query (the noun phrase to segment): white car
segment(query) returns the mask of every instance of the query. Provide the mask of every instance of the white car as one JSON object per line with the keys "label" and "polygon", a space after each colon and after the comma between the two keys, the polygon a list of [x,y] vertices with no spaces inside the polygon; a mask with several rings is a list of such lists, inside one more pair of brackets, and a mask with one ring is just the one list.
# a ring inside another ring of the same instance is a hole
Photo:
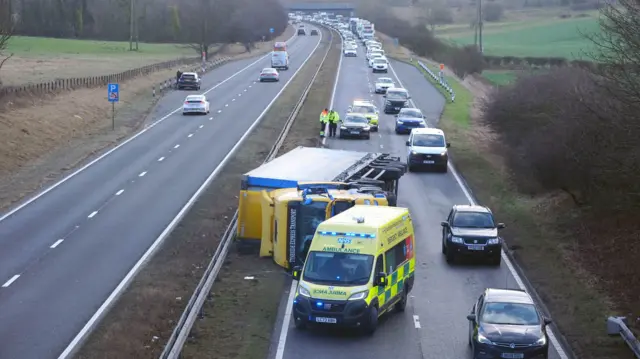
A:
{"label": "white car", "polygon": [[382,72],[387,73],[388,71],[388,60],[384,57],[377,57],[379,58],[374,58],[372,61],[372,71],[373,73]]}
{"label": "white car", "polygon": [[394,82],[391,78],[387,77],[381,77],[376,80],[374,90],[375,88],[375,93],[382,93],[382,94],[386,93],[387,89],[390,88],[395,87],[395,83]]}
{"label": "white car", "polygon": [[371,69],[373,66],[374,60],[381,58],[386,59],[385,57],[378,53],[375,53],[371,55],[368,61],[368,65]]}
{"label": "white car", "polygon": [[186,97],[183,107],[183,112],[182,110],[183,115],[192,114],[208,114],[210,111],[210,105],[205,96],[203,95],[190,95]]}
{"label": "white car", "polygon": [[345,47],[344,50],[344,56],[347,57],[357,57],[357,51],[355,48],[351,47]]}
{"label": "white car", "polygon": [[380,57],[385,55],[384,54],[382,51],[378,50],[374,50],[372,51],[368,51],[367,54],[367,60],[370,60],[376,57]]}
{"label": "white car", "polygon": [[355,49],[359,48],[358,47],[357,43],[354,41],[349,41],[345,42],[345,44],[346,47],[351,47]]}

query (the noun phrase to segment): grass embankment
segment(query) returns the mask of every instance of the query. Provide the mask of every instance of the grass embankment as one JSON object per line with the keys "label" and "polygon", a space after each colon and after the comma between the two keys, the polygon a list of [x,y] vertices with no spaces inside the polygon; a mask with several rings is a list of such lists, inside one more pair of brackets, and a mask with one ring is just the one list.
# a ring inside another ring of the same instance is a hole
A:
{"label": "grass embankment", "polygon": [[[573,266],[568,249],[563,246],[565,233],[561,233],[555,221],[546,211],[547,205],[553,203],[554,197],[532,198],[518,193],[510,180],[509,172],[491,146],[492,142],[497,140],[493,134],[475,118],[474,95],[452,76],[446,78],[456,94],[455,102],[447,102],[439,126],[446,133],[451,145],[451,158],[480,203],[489,206],[500,220],[508,225],[504,235],[507,243],[517,261],[549,310],[553,319],[579,358],[588,359],[614,359],[631,358],[630,352],[619,338],[610,338],[605,335],[604,318],[611,313],[610,306],[605,296],[597,291],[593,280]],[[423,71],[426,79],[433,83],[448,99],[448,93],[438,85]]]}

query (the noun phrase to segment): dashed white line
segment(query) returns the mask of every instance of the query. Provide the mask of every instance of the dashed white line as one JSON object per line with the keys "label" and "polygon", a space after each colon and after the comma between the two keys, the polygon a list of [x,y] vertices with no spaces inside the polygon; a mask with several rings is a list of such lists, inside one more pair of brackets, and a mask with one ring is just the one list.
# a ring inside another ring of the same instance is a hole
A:
{"label": "dashed white line", "polygon": [[180,147],[180,145],[178,144],[174,146],[174,149],[176,149]]}
{"label": "dashed white line", "polygon": [[228,107],[230,105],[226,104],[225,103],[225,107]]}
{"label": "dashed white line", "polygon": [[93,218],[98,212],[99,211],[96,211],[92,212],[89,216],[88,214],[88,218]]}
{"label": "dashed white line", "polygon": [[381,150],[383,147],[383,145],[380,145]]}
{"label": "dashed white line", "polygon": [[60,239],[58,240],[51,245],[50,248],[55,248],[59,245],[64,241],[64,239]]}
{"label": "dashed white line", "polygon": [[124,191],[124,189],[120,189],[115,195],[117,196],[121,195]]}
{"label": "dashed white line", "polygon": [[146,175],[147,173],[147,171],[143,171],[145,172],[141,172],[139,175],[139,177],[142,177]]}
{"label": "dashed white line", "polygon": [[[221,110],[216,111],[219,113],[220,113],[223,111]],[[212,119],[211,117],[210,120]]]}
{"label": "dashed white line", "polygon": [[204,127],[204,125],[200,125],[199,128],[200,129]]}
{"label": "dashed white line", "polygon": [[160,157],[158,160],[158,162],[162,162],[165,158],[166,157]]}
{"label": "dashed white line", "polygon": [[244,92],[248,91],[246,90],[248,89],[244,89]]}
{"label": "dashed white line", "polygon": [[232,101],[235,101],[237,99],[233,98]]}
{"label": "dashed white line", "polygon": [[20,277],[20,275],[15,275],[1,286],[4,288],[6,288],[8,287]]}
{"label": "dashed white line", "polygon": [[[253,85],[249,85],[249,88],[253,87],[251,86]],[[254,83],[255,83],[255,82],[254,81]]]}
{"label": "dashed white line", "polygon": [[242,93],[241,93],[239,94],[238,95],[238,96],[242,96]]}
{"label": "dashed white line", "polygon": [[189,134],[188,136],[190,139],[193,135],[194,134]]}
{"label": "dashed white line", "polygon": [[419,316],[417,315],[413,315],[413,317],[414,325],[416,329],[420,329],[421,327],[421,325],[419,320]]}

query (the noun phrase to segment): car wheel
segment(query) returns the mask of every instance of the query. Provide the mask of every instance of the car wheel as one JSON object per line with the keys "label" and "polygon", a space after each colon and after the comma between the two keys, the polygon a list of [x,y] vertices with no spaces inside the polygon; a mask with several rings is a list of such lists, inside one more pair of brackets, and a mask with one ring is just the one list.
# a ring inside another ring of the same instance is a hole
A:
{"label": "car wheel", "polygon": [[501,265],[501,255],[499,252],[498,254],[491,257],[489,261],[490,265],[495,266],[497,266],[496,267]]}
{"label": "car wheel", "polygon": [[375,332],[377,328],[378,322],[378,310],[375,306],[371,306],[369,312],[369,316],[368,321],[365,326],[364,328],[365,334],[369,335],[373,335]]}
{"label": "car wheel", "polygon": [[296,317],[294,321],[294,322],[296,329],[301,330],[302,330],[306,329],[307,325],[306,321],[300,317]]}
{"label": "car wheel", "polygon": [[455,253],[450,248],[446,248],[445,251],[446,262],[450,264],[453,264],[455,261]]}
{"label": "car wheel", "polygon": [[447,173],[448,171],[448,166],[449,165],[445,164],[441,167],[440,172],[443,173]]}
{"label": "car wheel", "polygon": [[446,239],[442,238],[441,243],[441,248],[442,254],[446,254],[446,251],[445,240]]}
{"label": "car wheel", "polygon": [[400,134],[400,132],[396,127],[395,132],[396,134]]}
{"label": "car wheel", "polygon": [[404,312],[406,307],[407,301],[407,287],[405,286],[403,290],[403,293],[401,298],[400,301],[395,304],[395,308],[394,309],[399,312]]}

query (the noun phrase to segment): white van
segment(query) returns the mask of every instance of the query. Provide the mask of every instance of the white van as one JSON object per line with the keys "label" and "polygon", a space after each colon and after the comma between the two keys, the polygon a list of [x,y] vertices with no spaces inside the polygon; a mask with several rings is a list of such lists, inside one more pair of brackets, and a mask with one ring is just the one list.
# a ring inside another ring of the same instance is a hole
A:
{"label": "white van", "polygon": [[273,51],[271,57],[271,67],[280,70],[288,70],[289,66],[289,57],[288,52],[284,51]]}

